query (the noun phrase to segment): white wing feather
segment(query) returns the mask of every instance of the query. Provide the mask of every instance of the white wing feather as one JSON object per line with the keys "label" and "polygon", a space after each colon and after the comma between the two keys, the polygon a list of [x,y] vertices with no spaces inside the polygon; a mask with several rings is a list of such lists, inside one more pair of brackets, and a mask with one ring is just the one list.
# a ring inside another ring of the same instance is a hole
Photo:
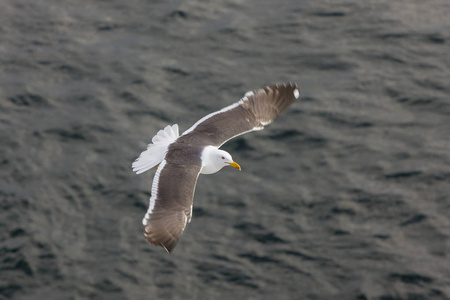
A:
{"label": "white wing feather", "polygon": [[133,172],[140,174],[154,167],[163,161],[164,157],[168,150],[168,146],[176,140],[179,136],[179,129],[177,124],[171,125],[173,126],[167,125],[164,129],[159,131],[152,139],[152,143],[149,144],[146,151],[142,152],[141,154],[132,165]]}

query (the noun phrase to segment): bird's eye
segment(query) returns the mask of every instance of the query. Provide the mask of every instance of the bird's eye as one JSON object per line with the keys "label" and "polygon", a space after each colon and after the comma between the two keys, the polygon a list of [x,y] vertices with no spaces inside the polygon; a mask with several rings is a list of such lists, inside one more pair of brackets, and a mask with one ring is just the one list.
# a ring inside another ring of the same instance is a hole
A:
{"label": "bird's eye", "polygon": [[221,159],[225,159],[226,158],[222,156]]}

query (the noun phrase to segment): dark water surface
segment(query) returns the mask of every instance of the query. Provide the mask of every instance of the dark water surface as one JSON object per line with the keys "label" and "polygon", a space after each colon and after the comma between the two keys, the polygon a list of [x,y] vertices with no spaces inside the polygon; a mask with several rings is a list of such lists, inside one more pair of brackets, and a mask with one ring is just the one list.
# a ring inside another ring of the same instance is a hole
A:
{"label": "dark water surface", "polygon": [[[134,1],[2,0],[0,10],[0,299],[417,299],[450,299],[450,3],[446,0],[414,1]],[[237,101],[246,91],[284,80],[299,83],[303,96],[281,117],[263,131],[241,136],[223,146],[243,168],[241,173],[230,167],[210,176],[201,176],[196,190],[193,218],[172,255],[145,242],[141,220],[147,208],[153,171],[136,177],[131,171],[131,164],[158,130],[169,124],[178,123],[182,132],[206,114]]]}

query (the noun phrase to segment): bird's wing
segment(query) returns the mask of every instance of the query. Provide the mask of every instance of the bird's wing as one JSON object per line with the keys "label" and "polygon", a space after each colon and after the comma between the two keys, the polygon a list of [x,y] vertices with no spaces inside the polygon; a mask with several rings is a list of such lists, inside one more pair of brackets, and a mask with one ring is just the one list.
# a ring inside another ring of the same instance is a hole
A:
{"label": "bird's wing", "polygon": [[247,92],[241,100],[216,112],[210,114],[201,119],[181,135],[178,141],[182,141],[191,144],[206,144],[219,147],[228,140],[239,135],[252,131],[264,129],[264,125],[269,124],[289,106],[295,99],[299,97],[300,92],[296,84],[289,83],[270,86],[266,87],[255,92]]}
{"label": "bird's wing", "polygon": [[160,245],[165,248],[170,253],[176,245],[179,237],[183,232],[192,215],[193,198],[197,179],[201,169],[202,164],[199,152],[201,149],[175,143],[169,145],[169,149],[164,159],[158,168],[153,181],[149,208],[143,220],[145,237],[148,242],[155,245]]}

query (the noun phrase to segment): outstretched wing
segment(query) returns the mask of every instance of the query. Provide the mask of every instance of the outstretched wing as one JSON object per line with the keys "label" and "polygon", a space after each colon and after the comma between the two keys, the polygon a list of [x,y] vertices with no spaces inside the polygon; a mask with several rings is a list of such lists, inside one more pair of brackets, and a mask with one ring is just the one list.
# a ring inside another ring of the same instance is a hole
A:
{"label": "outstretched wing", "polygon": [[201,119],[190,128],[182,134],[178,140],[191,144],[210,145],[219,147],[228,140],[234,137],[251,131],[262,130],[265,125],[269,124],[279,115],[287,109],[300,94],[299,90],[296,84],[289,83],[269,86],[259,90],[255,93],[249,92],[239,101],[216,112],[210,114]]}
{"label": "outstretched wing", "polygon": [[170,253],[176,245],[179,237],[183,232],[192,215],[193,197],[198,176],[201,169],[201,160],[198,153],[201,149],[176,143],[169,145],[169,149],[164,159],[158,168],[153,181],[149,208],[143,220],[144,230],[144,234],[148,242],[155,245],[160,245],[165,248]]}

